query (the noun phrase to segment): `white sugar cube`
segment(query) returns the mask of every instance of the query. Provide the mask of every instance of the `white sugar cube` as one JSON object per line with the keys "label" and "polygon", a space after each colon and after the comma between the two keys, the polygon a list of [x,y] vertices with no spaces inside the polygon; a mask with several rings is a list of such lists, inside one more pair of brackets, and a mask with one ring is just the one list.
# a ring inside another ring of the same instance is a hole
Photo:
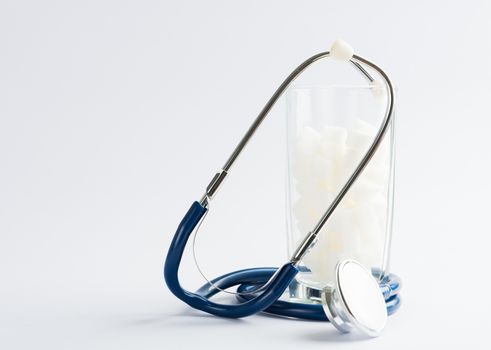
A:
{"label": "white sugar cube", "polygon": [[311,155],[320,150],[321,146],[321,137],[319,133],[313,128],[308,126],[304,126],[298,131],[297,136],[297,149],[301,155],[306,156]]}

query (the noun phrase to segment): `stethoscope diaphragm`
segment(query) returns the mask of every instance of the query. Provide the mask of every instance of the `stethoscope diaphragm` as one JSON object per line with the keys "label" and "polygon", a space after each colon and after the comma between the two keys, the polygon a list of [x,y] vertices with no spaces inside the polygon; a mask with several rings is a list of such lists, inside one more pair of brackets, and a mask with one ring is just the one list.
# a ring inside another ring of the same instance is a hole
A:
{"label": "stethoscope diaphragm", "polygon": [[341,332],[346,333],[356,330],[369,336],[378,336],[384,328],[386,324],[388,315],[384,298],[380,290],[378,283],[370,271],[357,261],[350,259],[346,259],[339,262],[336,267],[335,280],[335,284],[334,288],[326,288],[322,294],[322,302],[324,311],[327,317],[334,326]]}

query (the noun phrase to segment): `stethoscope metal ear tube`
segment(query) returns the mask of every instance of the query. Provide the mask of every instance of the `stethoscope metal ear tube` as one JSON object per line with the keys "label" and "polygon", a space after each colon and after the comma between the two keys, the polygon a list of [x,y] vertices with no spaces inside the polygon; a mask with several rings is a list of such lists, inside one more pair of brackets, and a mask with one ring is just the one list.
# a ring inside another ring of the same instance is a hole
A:
{"label": "stethoscope metal ear tube", "polygon": [[[388,95],[388,103],[383,121],[371,145],[351,175],[314,228],[304,239],[300,244],[290,259],[293,264],[298,264],[308,251],[315,243],[318,234],[322,228],[356,180],[363,171],[375,153],[381,142],[390,124],[393,112],[394,102],[394,91],[392,83],[386,73],[379,67],[365,58],[357,55],[353,55],[350,61],[371,83],[374,80],[368,72],[362,67],[361,63],[365,64],[374,69],[382,76],[386,83]],[[306,60],[292,72],[278,88],[255,120],[234,150],[220,172],[214,176],[200,202],[205,207],[207,207],[209,199],[213,198],[235,161],[274,105],[288,87],[304,70],[315,62],[322,58],[329,57],[329,52],[325,52],[313,56]]]}
{"label": "stethoscope metal ear tube", "polygon": [[[391,122],[394,106],[394,91],[391,81],[383,70],[373,63],[359,56],[353,54],[352,49],[344,43],[340,42],[331,51],[333,56],[349,61],[371,82],[375,81],[363,65],[367,66],[378,72],[385,82],[388,101],[383,121],[372,143],[355,169],[311,232],[307,234],[287,263],[280,268],[258,268],[236,271],[214,279],[194,293],[187,291],[180,286],[178,275],[179,265],[189,237],[203,218],[208,209],[209,202],[217,192],[237,158],[277,101],[291,83],[307,68],[318,60],[331,56],[330,52],[319,53],[309,58],[296,68],[281,84],[258,115],[228,159],[220,172],[216,173],[199,202],[194,202],[180,224],[170,246],[165,263],[164,272],[165,280],[170,290],[180,299],[194,308],[219,316],[233,318],[245,317],[265,310],[280,315],[320,320],[327,320],[320,304],[314,306],[283,301],[279,299],[298,273],[298,264],[315,243],[322,228],[376,152]],[[380,297],[379,288],[384,297],[388,313],[394,312],[400,304],[398,293],[400,286],[398,279],[391,274],[379,281],[379,286],[375,286],[375,297]],[[241,304],[226,305],[213,302],[209,299],[221,290],[238,285],[239,291],[246,293],[237,295]],[[341,330],[350,328],[357,321],[349,311],[349,300],[343,300],[344,309],[340,310],[344,315],[344,319],[334,324]],[[347,271],[352,270],[353,275],[360,274],[353,268],[358,267],[370,274],[368,270],[355,261],[345,261],[341,266],[348,266]],[[345,279],[349,277],[348,273],[338,273]],[[351,293],[353,301],[360,296]],[[322,292],[323,300],[327,296]]]}
{"label": "stethoscope metal ear tube", "polygon": [[[208,185],[205,192],[200,201],[203,206],[206,207],[209,199],[213,197],[222,184],[230,169],[238,157],[261,124],[277,101],[282,95],[291,83],[307,68],[317,61],[323,58],[329,57],[330,52],[323,52],[313,56],[306,60],[293,71],[283,82],[277,89],[263,108],[236,147],[222,168],[220,172],[216,173]],[[373,149],[373,143],[364,159],[369,155],[365,162],[361,161],[360,164],[364,163],[362,167],[357,167],[354,172],[355,177],[352,183],[362,171],[375,152],[389,125],[393,110],[394,100],[394,93],[391,81],[382,69],[373,63],[357,55],[353,55],[350,61],[371,83],[374,79],[359,62],[364,63],[378,71],[387,83],[389,95],[389,102],[385,117],[381,127],[374,141],[375,146]],[[320,227],[324,224],[328,217],[327,217]],[[344,197],[344,192],[339,201]]]}

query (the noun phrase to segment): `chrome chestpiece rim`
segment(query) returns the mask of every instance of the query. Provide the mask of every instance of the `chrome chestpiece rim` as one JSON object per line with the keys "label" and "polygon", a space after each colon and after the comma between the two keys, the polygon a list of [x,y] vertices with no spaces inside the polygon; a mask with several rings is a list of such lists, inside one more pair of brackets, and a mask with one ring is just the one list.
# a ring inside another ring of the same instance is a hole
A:
{"label": "chrome chestpiece rim", "polygon": [[379,335],[386,325],[387,317],[387,313],[386,304],[377,282],[373,277],[370,271],[358,262],[350,259],[339,261],[336,268],[336,280],[334,289],[325,289],[322,296],[323,309],[331,323],[341,332],[346,333],[357,330],[364,334],[374,337]]}

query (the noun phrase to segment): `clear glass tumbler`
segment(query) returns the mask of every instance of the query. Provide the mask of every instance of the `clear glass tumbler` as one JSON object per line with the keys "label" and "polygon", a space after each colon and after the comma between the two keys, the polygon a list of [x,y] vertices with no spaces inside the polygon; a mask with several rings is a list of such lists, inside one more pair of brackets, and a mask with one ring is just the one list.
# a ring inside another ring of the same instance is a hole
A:
{"label": "clear glass tumbler", "polygon": [[[356,167],[374,139],[384,115],[387,99],[368,85],[352,86],[297,85],[290,88],[287,93],[287,152],[288,160],[287,185],[288,256],[290,256],[303,237],[311,231]],[[391,237],[394,172],[394,118],[389,129],[376,153],[319,233],[318,242],[304,258],[295,282],[290,287],[290,298],[303,302],[314,302],[321,289],[334,286],[334,275],[337,262],[341,259],[352,258],[360,262],[381,277],[387,272]]]}

